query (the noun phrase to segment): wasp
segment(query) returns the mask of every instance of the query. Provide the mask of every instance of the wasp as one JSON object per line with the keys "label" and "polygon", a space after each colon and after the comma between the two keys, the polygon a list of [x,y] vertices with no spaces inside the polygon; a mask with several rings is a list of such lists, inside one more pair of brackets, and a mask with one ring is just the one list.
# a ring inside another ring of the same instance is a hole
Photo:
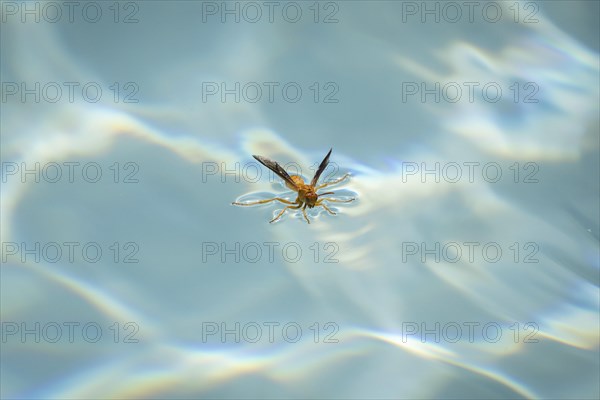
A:
{"label": "wasp", "polygon": [[294,175],[290,176],[281,165],[277,162],[261,156],[253,155],[256,160],[271,170],[283,180],[288,188],[294,191],[298,194],[294,202],[278,197],[245,203],[233,202],[232,205],[247,206],[269,203],[274,201],[278,201],[287,205],[277,216],[270,221],[270,224],[280,219],[287,209],[301,209],[303,213],[305,221],[310,224],[310,221],[306,213],[306,208],[323,207],[330,215],[337,215],[323,201],[331,202],[348,203],[354,201],[355,198],[345,200],[323,197],[322,196],[334,194],[334,192],[327,192],[318,194],[317,190],[339,183],[349,177],[348,173],[336,180],[317,185],[319,178],[328,165],[332,150],[331,148],[320,164],[310,184],[306,184],[301,176]]}

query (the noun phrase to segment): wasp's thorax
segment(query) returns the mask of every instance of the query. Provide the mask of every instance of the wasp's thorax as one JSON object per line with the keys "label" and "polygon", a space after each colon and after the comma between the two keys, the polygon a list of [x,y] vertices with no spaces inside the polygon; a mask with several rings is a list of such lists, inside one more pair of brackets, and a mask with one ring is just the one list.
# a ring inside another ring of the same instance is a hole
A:
{"label": "wasp's thorax", "polygon": [[[302,177],[295,175],[293,175],[290,177],[296,186],[297,188],[301,188],[305,186],[306,186]],[[294,188],[288,183],[286,183],[286,186],[291,189],[294,190]]]}

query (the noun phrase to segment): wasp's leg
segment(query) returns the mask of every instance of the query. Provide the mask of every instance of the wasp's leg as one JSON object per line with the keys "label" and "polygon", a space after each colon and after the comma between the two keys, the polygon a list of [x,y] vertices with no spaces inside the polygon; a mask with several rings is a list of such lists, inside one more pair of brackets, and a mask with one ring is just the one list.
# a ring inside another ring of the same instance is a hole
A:
{"label": "wasp's leg", "polygon": [[316,188],[317,190],[322,188],[336,184],[344,180],[350,176],[350,175],[351,174],[347,173],[343,176],[333,181],[327,182],[320,185]]}
{"label": "wasp's leg", "polygon": [[318,200],[315,204],[315,206],[322,206],[328,213],[332,215],[336,215],[336,213],[331,210],[325,203],[322,202],[327,201],[346,203],[356,200],[354,198],[347,200],[343,200],[328,198],[323,198]]}
{"label": "wasp's leg", "polygon": [[255,201],[247,203],[243,203],[235,202],[231,203],[234,205],[243,206],[248,206],[268,203],[274,201],[279,201],[285,204],[289,204],[292,205],[297,203],[293,202],[292,202],[288,200],[276,197],[276,198]]}
{"label": "wasp's leg", "polygon": [[322,205],[324,204],[320,204],[324,201],[336,202],[343,203],[348,203],[353,201],[357,199],[353,198],[347,200],[344,200],[329,198],[322,198],[317,201],[316,205]]}
{"label": "wasp's leg", "polygon": [[323,207],[329,214],[333,215],[337,215],[336,213],[332,211],[329,207],[326,206],[328,205],[322,204],[316,204],[319,206]]}
{"label": "wasp's leg", "polygon": [[303,206],[302,210],[304,217],[308,224],[310,224],[310,221],[307,215],[305,210],[307,205],[308,204],[304,204],[304,208]]}
{"label": "wasp's leg", "polygon": [[[270,221],[270,223],[277,221],[283,214],[284,213],[286,209],[296,209],[300,208],[301,205],[291,205],[287,206],[283,209],[281,211],[277,216]],[[294,204],[296,203],[292,203],[290,204]]]}

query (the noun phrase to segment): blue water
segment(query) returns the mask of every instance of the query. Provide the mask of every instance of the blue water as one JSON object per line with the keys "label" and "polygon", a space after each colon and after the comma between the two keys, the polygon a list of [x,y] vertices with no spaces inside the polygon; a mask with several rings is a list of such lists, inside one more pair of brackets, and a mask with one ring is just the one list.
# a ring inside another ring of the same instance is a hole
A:
{"label": "blue water", "polygon": [[[7,399],[38,398],[591,398],[600,397],[599,290],[599,2],[475,2],[472,12],[463,3],[368,1],[328,2],[276,2],[272,10],[262,2],[143,1],[82,3],[71,13],[63,3],[1,2],[1,98],[2,224],[0,396]],[[277,161],[308,182],[330,147],[334,151],[319,184],[350,174],[350,179],[322,190],[336,192],[326,197],[357,200],[346,204],[328,202],[335,216],[318,207],[308,210],[309,226],[300,212],[288,210],[277,223],[268,223],[285,205],[277,203],[237,208],[232,202],[282,197],[294,201],[296,195],[251,157],[255,153]]]}

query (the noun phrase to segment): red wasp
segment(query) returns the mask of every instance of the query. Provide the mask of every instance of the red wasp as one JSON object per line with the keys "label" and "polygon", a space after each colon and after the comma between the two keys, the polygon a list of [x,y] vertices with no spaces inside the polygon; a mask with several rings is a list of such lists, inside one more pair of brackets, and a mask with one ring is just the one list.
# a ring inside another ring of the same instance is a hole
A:
{"label": "red wasp", "polygon": [[302,209],[305,220],[310,224],[310,221],[306,213],[306,207],[313,208],[319,206],[323,207],[329,214],[336,215],[327,205],[322,202],[326,201],[333,202],[348,203],[355,200],[355,198],[344,200],[320,197],[325,195],[334,194],[334,192],[327,192],[318,194],[317,190],[336,184],[347,178],[349,173],[333,181],[327,182],[317,186],[317,183],[322,173],[327,167],[332,149],[330,149],[320,165],[309,185],[305,183],[301,176],[295,175],[290,176],[277,162],[261,156],[253,155],[254,158],[272,171],[285,181],[286,186],[299,194],[294,202],[278,197],[245,203],[233,202],[232,205],[247,206],[268,203],[274,201],[278,201],[287,205],[270,223],[277,221],[287,209]]}

